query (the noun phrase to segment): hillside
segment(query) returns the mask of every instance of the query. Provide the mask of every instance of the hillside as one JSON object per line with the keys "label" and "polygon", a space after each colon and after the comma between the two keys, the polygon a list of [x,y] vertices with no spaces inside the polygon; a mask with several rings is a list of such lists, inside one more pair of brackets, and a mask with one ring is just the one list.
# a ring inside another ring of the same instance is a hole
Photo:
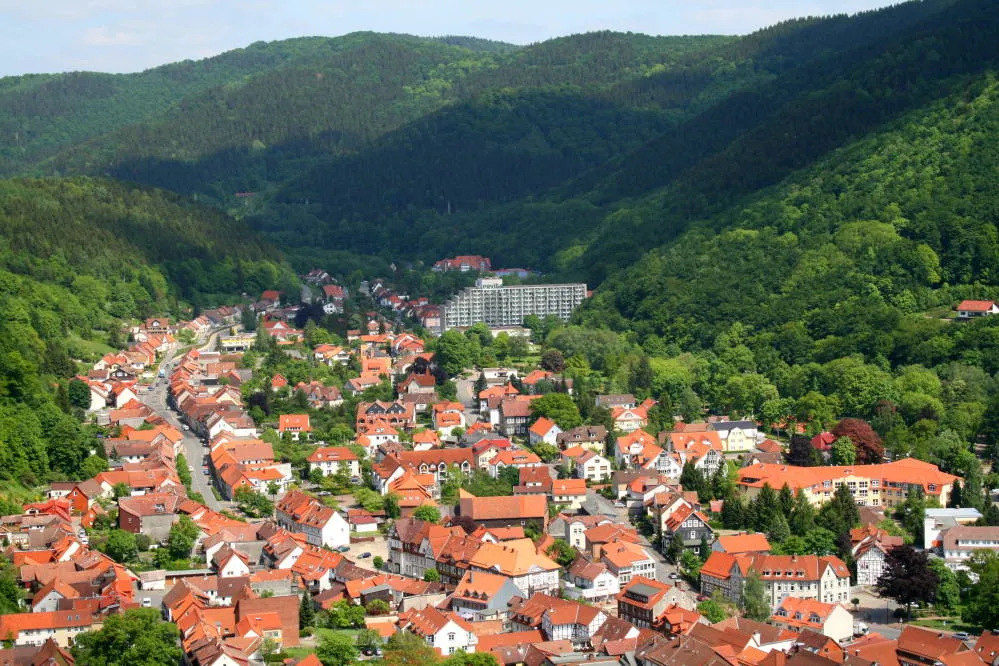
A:
{"label": "hillside", "polygon": [[288,181],[331,155],[350,155],[361,152],[379,137],[423,119],[456,102],[478,100],[509,88],[518,91],[554,88],[574,94],[575,88],[606,88],[623,78],[666,69],[680,59],[730,41],[726,38],[662,38],[602,33],[567,38],[517,50],[489,48],[474,40],[436,40],[397,35],[358,33],[329,41],[338,48],[285,63],[235,84],[190,95],[155,118],[94,137],[40,165],[49,172],[103,174],[205,196],[222,205],[232,205],[234,192],[257,191]]}
{"label": "hillside", "polygon": [[0,307],[5,315],[0,320],[0,477],[32,484],[49,477],[75,477],[94,443],[68,408],[64,382],[80,370],[74,359],[93,361],[104,350],[112,350],[105,343],[122,346],[121,321],[170,312],[181,314],[180,300],[208,305],[221,298],[232,302],[243,290],[254,293],[277,286],[294,291],[294,278],[275,250],[255,239],[243,226],[215,209],[195,205],[173,194],[132,187],[111,181],[81,178],[0,181]]}

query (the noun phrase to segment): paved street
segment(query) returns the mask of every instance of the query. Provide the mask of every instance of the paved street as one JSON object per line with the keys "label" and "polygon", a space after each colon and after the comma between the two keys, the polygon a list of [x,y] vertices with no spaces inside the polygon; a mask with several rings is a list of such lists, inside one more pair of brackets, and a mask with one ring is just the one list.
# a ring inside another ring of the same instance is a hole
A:
{"label": "paved street", "polygon": [[[184,455],[193,471],[191,472],[192,480],[192,489],[204,496],[205,504],[212,510],[219,511],[224,507],[216,498],[210,485],[209,477],[203,474],[201,462],[205,453],[203,443],[188,431],[183,429],[183,425],[167,405],[167,378],[157,378],[150,392],[140,393],[141,400],[159,414],[172,426],[183,434]],[[170,350],[163,358],[160,365],[169,378],[173,366],[174,350]],[[211,348],[220,331],[215,331],[210,334],[206,343],[201,349],[206,350]]]}
{"label": "paved street", "polygon": [[465,407],[463,413],[468,426],[472,425],[480,419],[480,415],[478,409],[478,401],[474,389],[474,385],[478,375],[477,371],[473,370],[469,379],[465,379],[460,377],[456,380],[456,397]]}

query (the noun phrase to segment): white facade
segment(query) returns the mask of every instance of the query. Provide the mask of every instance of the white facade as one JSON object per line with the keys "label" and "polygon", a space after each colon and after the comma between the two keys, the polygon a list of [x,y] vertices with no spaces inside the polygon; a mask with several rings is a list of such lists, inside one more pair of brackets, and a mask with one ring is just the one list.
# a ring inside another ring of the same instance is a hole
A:
{"label": "white facade", "polygon": [[449,655],[461,650],[467,653],[474,653],[478,638],[474,633],[467,631],[450,619],[437,633],[426,637],[427,644],[439,650],[444,655]]}
{"label": "white facade", "polygon": [[459,327],[467,327],[482,321],[490,326],[520,326],[528,315],[534,314],[540,317],[554,315],[566,322],[575,308],[579,306],[586,296],[586,284],[567,284],[503,286],[500,278],[480,278],[474,287],[467,288],[445,303],[442,309],[442,322],[444,331]]}
{"label": "white facade", "polygon": [[604,571],[591,580],[574,577],[569,581],[572,586],[565,589],[566,597],[579,598],[589,601],[596,599],[608,599],[617,595],[621,589],[618,577],[608,571]]}
{"label": "white facade", "polygon": [[602,481],[605,477],[609,477],[612,471],[611,465],[608,459],[601,455],[597,455],[581,463],[576,465],[575,473],[576,477],[595,482]]}
{"label": "white facade", "polygon": [[876,546],[872,546],[856,558],[856,565],[857,573],[856,584],[859,586],[873,586],[884,572],[885,568],[886,556],[884,552]]}
{"label": "white facade", "polygon": [[546,612],[542,619],[542,632],[550,641],[567,640],[576,645],[589,643],[592,637],[607,620],[607,616],[602,612],[597,613],[589,624],[574,623],[564,624],[553,624],[550,618],[552,613]]}

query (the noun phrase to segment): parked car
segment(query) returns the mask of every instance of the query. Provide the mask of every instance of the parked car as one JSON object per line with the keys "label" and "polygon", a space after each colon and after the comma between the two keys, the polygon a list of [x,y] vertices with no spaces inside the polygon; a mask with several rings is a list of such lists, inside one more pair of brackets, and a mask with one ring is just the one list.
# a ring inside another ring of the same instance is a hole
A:
{"label": "parked car", "polygon": [[373,555],[369,552],[364,552],[359,555],[359,558],[364,559],[369,558]]}
{"label": "parked car", "polygon": [[964,641],[968,640],[970,637],[967,632],[957,632],[951,635],[953,638]]}
{"label": "parked car", "polygon": [[674,580],[678,580],[680,577],[678,573],[676,572],[672,572],[669,574],[669,578]]}
{"label": "parked car", "polygon": [[210,472],[208,468],[207,467],[203,467],[202,470],[203,475],[207,476],[210,475]]}
{"label": "parked car", "polygon": [[350,551],[350,547],[346,545],[337,548],[337,551],[343,553]]}
{"label": "parked car", "polygon": [[618,508],[626,508],[626,504],[624,502],[620,501],[615,501],[613,505]]}
{"label": "parked car", "polygon": [[151,608],[152,606],[152,602],[151,598],[145,596],[142,600],[141,604],[143,608]]}
{"label": "parked car", "polygon": [[188,431],[190,430],[190,426],[186,424],[185,424],[181,427],[183,427],[183,430]]}

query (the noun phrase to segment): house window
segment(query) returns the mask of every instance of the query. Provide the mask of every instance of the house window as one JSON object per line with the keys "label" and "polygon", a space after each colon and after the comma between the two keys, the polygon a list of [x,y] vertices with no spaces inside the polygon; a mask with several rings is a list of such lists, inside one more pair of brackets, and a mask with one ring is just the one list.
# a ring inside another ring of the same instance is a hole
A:
{"label": "house window", "polygon": [[697,535],[696,530],[690,530],[689,534],[691,539],[693,539],[697,537]]}
{"label": "house window", "polygon": [[452,642],[455,640],[456,636],[457,635],[453,632],[450,632],[448,635],[448,640]]}

